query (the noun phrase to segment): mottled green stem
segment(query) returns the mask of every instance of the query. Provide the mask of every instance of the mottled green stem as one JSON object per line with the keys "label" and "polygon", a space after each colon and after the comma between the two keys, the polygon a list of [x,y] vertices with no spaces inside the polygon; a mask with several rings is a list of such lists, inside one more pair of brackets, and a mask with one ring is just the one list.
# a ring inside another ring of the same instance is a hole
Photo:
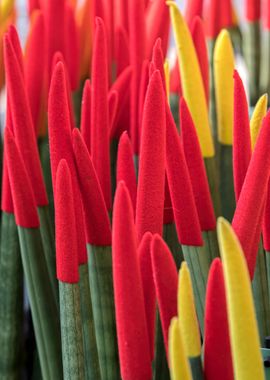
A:
{"label": "mottled green stem", "polygon": [[234,183],[233,176],[232,153],[232,146],[228,145],[220,144],[219,149],[220,156],[219,163],[219,168],[220,168],[219,172],[220,178],[219,185],[221,201],[221,208],[222,214],[227,220],[231,222],[234,214],[235,208],[235,204]]}
{"label": "mottled green stem", "polygon": [[171,251],[178,270],[180,269],[181,263],[184,260],[181,246],[178,240],[175,224],[173,223],[169,223],[171,224],[164,224],[163,227],[163,237],[165,241],[169,247]]}

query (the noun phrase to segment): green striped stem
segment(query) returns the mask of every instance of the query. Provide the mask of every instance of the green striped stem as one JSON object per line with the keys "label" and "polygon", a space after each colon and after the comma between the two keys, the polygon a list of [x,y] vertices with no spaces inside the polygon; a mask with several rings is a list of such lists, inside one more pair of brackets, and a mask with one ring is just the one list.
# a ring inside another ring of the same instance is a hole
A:
{"label": "green striped stem", "polygon": [[170,102],[170,108],[176,125],[179,130],[180,119],[179,121],[179,95],[177,94],[170,94],[170,99],[169,104]]}
{"label": "green striped stem", "polygon": [[169,223],[171,224],[164,224],[163,227],[163,237],[164,239],[171,251],[178,270],[180,269],[181,263],[184,260],[182,251],[181,246],[178,240],[175,224],[173,223]]}
{"label": "green striped stem", "polygon": [[79,285],[76,283],[70,284],[59,281],[60,311],[61,328],[62,350],[63,370],[64,380],[85,380],[84,365],[83,341],[82,336],[82,326],[80,306],[80,294]]}
{"label": "green striped stem", "polygon": [[259,88],[260,84],[260,69],[261,45],[260,40],[261,42],[260,21],[256,21],[254,22],[248,22],[246,26],[245,43],[245,55],[248,69],[249,73],[249,88],[250,102],[251,106],[255,106],[260,94]]}
{"label": "green striped stem", "polygon": [[90,291],[89,284],[89,279],[88,264],[84,264],[79,266],[80,282],[79,280],[81,313],[82,321],[83,342],[84,348],[84,355],[85,377],[88,380],[97,380],[101,379],[96,340],[93,318],[92,304]]}
{"label": "green striped stem", "polygon": [[267,275],[266,262],[265,254],[261,242],[258,250],[256,266],[254,277],[252,283],[253,295],[260,336],[261,342],[263,346],[265,337],[270,335],[270,322],[269,318],[270,312],[269,298],[268,287]]}
{"label": "green striped stem", "polygon": [[5,380],[17,380],[21,379],[22,360],[23,306],[23,274],[17,228],[15,221],[14,214],[2,212],[1,228],[0,259],[0,347],[0,379]]}
{"label": "green striped stem", "polygon": [[156,319],[155,344],[155,355],[153,365],[153,380],[163,380],[170,379],[170,375],[168,365],[166,354],[164,341],[161,323],[161,322],[158,309],[157,307],[156,315]]}
{"label": "green striped stem", "polygon": [[230,36],[233,46],[235,52],[241,55],[243,55],[243,38],[242,33],[239,26],[237,25],[227,28],[228,32],[229,32]]}
{"label": "green striped stem", "polygon": [[20,246],[24,271],[32,315],[35,334],[43,379],[49,380],[62,379],[61,341],[59,317],[58,308],[55,302],[45,260],[40,232],[39,228],[28,228],[18,227]]}
{"label": "green striped stem", "polygon": [[40,230],[42,241],[44,253],[48,271],[54,297],[57,305],[58,305],[59,301],[58,287],[57,283],[56,272],[56,262],[55,247],[54,236],[50,216],[49,206],[44,206],[42,207],[38,207],[38,212],[40,223]]}
{"label": "green striped stem", "polygon": [[89,280],[92,301],[94,322],[101,375],[102,380],[111,380],[120,379],[118,352],[116,330],[114,300],[112,270],[112,259],[111,246],[95,246],[87,244],[88,256]]}
{"label": "green striped stem", "polygon": [[202,336],[204,332],[204,311],[205,303],[206,287],[208,275],[209,267],[209,258],[204,246],[203,247],[195,246],[190,246],[182,245],[183,254],[186,261],[190,270],[191,277],[193,288],[195,300],[197,314],[201,330]]}
{"label": "green striped stem", "polygon": [[260,81],[260,92],[263,93],[270,93],[270,29],[269,31],[268,29],[263,31],[262,40],[262,45],[261,56],[262,54],[261,60]]}
{"label": "green striped stem", "polygon": [[216,217],[220,216],[221,214],[221,204],[219,191],[219,187],[217,171],[215,157],[206,157],[208,158],[204,158],[204,162],[208,180],[209,186],[210,191],[212,199]]}
{"label": "green striped stem", "polygon": [[192,378],[198,380],[204,380],[203,369],[202,365],[201,356],[197,356],[199,357],[189,357],[189,361],[192,374]]}
{"label": "green striped stem", "polygon": [[220,155],[219,164],[219,173],[220,177],[219,186],[220,191],[219,192],[221,196],[221,208],[222,214],[227,220],[231,222],[234,214],[235,208],[234,182],[233,177],[232,151],[232,145],[226,145],[219,143],[219,157]]}
{"label": "green striped stem", "polygon": [[207,231],[204,231],[202,232],[203,236],[204,244],[206,252],[208,253],[209,263],[211,266],[211,263],[215,258],[220,256],[219,252],[219,248],[217,238],[216,230]]}

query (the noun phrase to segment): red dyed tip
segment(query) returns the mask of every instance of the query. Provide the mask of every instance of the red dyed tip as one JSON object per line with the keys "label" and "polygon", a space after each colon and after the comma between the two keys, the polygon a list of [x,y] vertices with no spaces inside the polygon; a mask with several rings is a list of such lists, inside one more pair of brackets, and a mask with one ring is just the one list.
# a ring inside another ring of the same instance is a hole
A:
{"label": "red dyed tip", "polygon": [[91,85],[90,80],[86,80],[83,91],[81,107],[81,126],[80,131],[81,129],[82,136],[89,152],[90,152],[91,142]]}
{"label": "red dyed tip", "polygon": [[109,136],[109,120],[107,96],[108,96],[108,70],[107,47],[105,28],[103,21],[99,18],[96,18],[95,38],[94,42],[92,64],[92,81],[91,112],[91,153],[94,166],[98,176],[103,193],[106,205],[109,211],[111,208],[111,192],[110,159]]}
{"label": "red dyed tip", "polygon": [[117,63],[117,78],[123,71],[123,70],[127,68],[129,64],[129,42],[128,35],[125,29],[120,27],[118,28],[117,28],[115,33],[116,33],[115,41],[116,45],[115,54],[115,59]]}
{"label": "red dyed tip", "polygon": [[38,0],[28,0],[28,9],[29,17],[32,13],[33,12],[38,9],[40,9],[40,1]]}
{"label": "red dyed tip", "polygon": [[194,197],[190,178],[182,144],[175,124],[169,106],[167,106],[166,113],[166,169],[168,181],[172,203],[178,238],[181,244],[192,246],[202,246],[203,244],[201,233],[200,224]]}
{"label": "red dyed tip", "polygon": [[163,0],[157,0],[155,1],[151,1],[148,6],[146,10],[146,33],[147,37],[146,44],[146,55],[149,59],[152,54],[152,50],[157,38],[161,38],[161,47],[163,52],[163,56],[167,55],[168,44],[169,38],[170,18],[169,13],[169,8]]}
{"label": "red dyed tip", "polygon": [[22,76],[24,77],[24,61],[23,54],[21,46],[20,41],[16,27],[14,25],[10,25],[8,30],[8,34],[9,40],[11,44],[15,54],[19,67],[21,71]]}
{"label": "red dyed tip", "polygon": [[61,160],[58,165],[56,177],[55,198],[55,220],[56,242],[56,257],[57,277],[59,281],[66,283],[78,283],[79,279],[77,248],[76,230],[74,208],[74,199],[72,187],[71,174],[66,160]]}
{"label": "red dyed tip", "polygon": [[[1,203],[1,208],[4,212],[14,214],[14,208],[11,191],[10,182],[8,173],[8,169],[6,156],[5,141],[4,142],[3,157],[3,167],[2,182]],[[7,128],[12,132],[12,122],[11,120],[10,105],[8,101],[7,106],[6,127]],[[4,134],[4,141],[5,140],[5,136]]]}
{"label": "red dyed tip", "polygon": [[[150,354],[144,303],[144,298],[140,271],[137,252],[137,243],[134,222],[133,210],[131,200],[127,189],[123,182],[120,182],[117,187],[114,204],[113,213],[113,222],[112,245],[114,297],[115,301],[116,321],[118,344],[120,361],[121,375],[122,379],[151,379],[152,375]],[[131,269],[127,276],[127,268]]]}
{"label": "red dyed tip", "polygon": [[170,74],[170,91],[172,94],[176,94],[180,96],[181,96],[182,92],[181,82],[179,66],[178,60],[177,58]]}
{"label": "red dyed tip", "polygon": [[260,1],[256,0],[246,0],[246,8],[245,12],[246,18],[249,22],[252,22],[260,20],[261,12],[261,6]]}
{"label": "red dyed tip", "polygon": [[52,177],[53,187],[55,192],[56,170],[61,159],[66,159],[71,172],[74,196],[76,223],[76,230],[78,249],[77,248],[78,254],[79,264],[83,264],[87,262],[87,256],[85,238],[85,231],[82,204],[80,192],[78,186],[71,139],[71,133],[69,112],[66,88],[66,84],[65,69],[63,63],[59,62],[55,67],[52,77],[48,105],[48,121],[49,141]]}
{"label": "red dyed tip", "polygon": [[[150,76],[150,65],[148,60],[144,60],[142,64],[141,76],[139,94],[139,136],[141,136],[142,121],[143,117],[145,98],[146,94]],[[155,69],[154,64],[153,65],[153,70],[151,74],[153,73]]]}
{"label": "red dyed tip", "polygon": [[116,0],[115,11],[115,23],[117,27],[119,26],[125,30],[128,34],[129,27],[128,22],[128,2],[125,0]]}
{"label": "red dyed tip", "polygon": [[137,198],[136,218],[136,222],[138,241],[140,241],[145,232],[158,233],[162,236],[163,222],[164,196],[165,176],[165,132],[166,125],[165,112],[165,97],[160,72],[156,69],[150,80],[146,95],[142,127],[140,162],[139,163],[139,172]]}
{"label": "red dyed tip", "polygon": [[33,123],[37,135],[44,127],[42,124],[44,123],[45,105],[45,90],[46,92],[45,74],[47,69],[45,63],[46,57],[44,49],[45,39],[45,32],[44,17],[42,12],[36,11],[32,20],[30,33],[28,39],[25,60],[25,79],[26,89],[29,101]]}
{"label": "red dyed tip", "polygon": [[185,100],[182,98],[180,102],[180,115],[181,135],[186,161],[188,168],[193,192],[196,205],[201,228],[202,231],[214,230],[216,226],[216,221],[206,173],[198,139],[194,123]]}
{"label": "red dyed tip", "polygon": [[166,94],[165,74],[164,71],[164,56],[162,50],[162,45],[161,47],[162,42],[160,38],[158,38],[155,43],[155,44],[153,48],[152,60],[155,69],[159,70],[161,75],[163,87]]}
{"label": "red dyed tip", "polygon": [[177,290],[178,278],[177,269],[171,253],[168,247],[163,240],[158,234],[155,234],[152,240],[151,249],[151,255],[153,275],[157,300],[158,304],[165,345],[167,356],[168,354],[168,330],[172,318],[177,315]]}
{"label": "red dyed tip", "polygon": [[262,222],[266,197],[268,186],[270,171],[269,140],[270,142],[270,113],[269,111],[263,121],[262,126],[255,147],[245,178],[232,223],[232,225],[238,237],[246,257],[248,267],[251,279],[253,280],[260,237],[260,231],[262,227]]}
{"label": "red dyed tip", "polygon": [[119,76],[111,87],[109,94],[113,91],[117,91],[118,95],[118,99],[122,99],[118,104],[117,114],[116,115],[114,124],[110,132],[110,138],[112,139],[114,138],[119,139],[121,135],[125,130],[129,130],[129,113],[130,91],[130,84],[132,73],[132,69],[129,65]]}
{"label": "red dyed tip", "polygon": [[267,253],[265,254],[269,254],[270,250],[270,188],[268,183],[268,188],[267,192],[265,208],[264,212],[263,225],[263,246],[265,250]]}
{"label": "red dyed tip", "polygon": [[221,259],[215,259],[210,268],[208,279],[206,297],[205,320],[204,356],[204,367],[205,377],[210,380],[214,380],[218,379],[223,380],[234,380],[232,357],[231,352],[229,332],[224,281]]}
{"label": "red dyed tip", "polygon": [[110,90],[108,97],[108,107],[109,111],[110,127],[109,129],[111,130],[114,128],[114,124],[116,124],[116,119],[118,107],[119,100],[119,96],[117,91],[115,90],[111,91]]}
{"label": "red dyed tip", "polygon": [[265,1],[264,10],[263,15],[262,13],[263,21],[264,21],[263,24],[265,28],[269,30],[270,28],[270,1]]}
{"label": "red dyed tip", "polygon": [[70,126],[72,130],[75,126],[75,118],[73,106],[73,102],[71,94],[71,90],[68,72],[66,64],[63,56],[61,52],[56,52],[53,57],[52,69],[52,73],[53,72],[56,65],[60,62],[62,63],[64,67],[66,84],[66,89],[68,105],[69,112],[70,118]]}
{"label": "red dyed tip", "polygon": [[154,358],[155,328],[156,306],[155,287],[153,277],[152,265],[151,258],[151,244],[153,235],[149,232],[147,232],[144,234],[138,249],[138,254],[142,283],[144,298],[145,312],[147,325],[147,329],[149,340],[151,360]]}
{"label": "red dyed tip", "polygon": [[65,13],[65,6],[66,0],[48,0],[45,9],[45,22],[47,33],[48,55],[48,64],[47,62],[49,73],[49,78],[51,77],[52,65],[54,54],[57,52],[61,52],[66,57],[65,46],[65,30],[66,26]]}
{"label": "red dyed tip", "polygon": [[28,99],[26,93],[25,85],[19,65],[16,56],[9,38],[5,35],[4,42],[4,56],[6,73],[6,77],[10,108],[12,120],[12,124],[17,144],[21,155],[22,155],[29,178],[31,182],[34,193],[37,206],[43,206],[48,205],[48,201],[40,162],[36,138],[30,111]]}
{"label": "red dyed tip", "polygon": [[111,245],[111,232],[110,223],[102,191],[91,159],[86,146],[78,129],[75,128],[72,133],[73,149],[75,157],[77,172],[79,178],[79,182],[84,208],[85,222],[86,226],[87,242],[94,245],[101,246],[106,246]]}
{"label": "red dyed tip", "polygon": [[133,72],[131,84],[131,93],[130,116],[130,134],[134,152],[137,156],[139,152],[139,124],[140,126],[139,104],[138,97],[139,99],[140,84],[142,65],[143,62],[146,57],[146,33],[145,28],[146,26],[144,8],[144,0],[131,0],[128,7],[129,15],[129,40],[130,64],[133,68]]}
{"label": "red dyed tip", "polygon": [[205,35],[204,26],[202,21],[200,17],[195,17],[191,25],[191,31],[192,37],[197,54],[198,59],[201,73],[204,85],[205,94],[206,98],[207,104],[209,104],[209,69],[208,54]]}
{"label": "red dyed tip", "polygon": [[17,146],[13,135],[9,128],[5,128],[5,157],[7,161],[8,172],[14,206],[16,224],[21,227],[28,228],[39,228],[39,220],[32,187],[20,153]]}
{"label": "red dyed tip", "polygon": [[188,1],[187,2],[185,12],[185,17],[186,21],[190,28],[191,28],[195,18],[202,18],[203,2],[203,0],[190,0]]}
{"label": "red dyed tip", "polygon": [[234,186],[236,201],[238,201],[244,181],[249,164],[251,156],[251,139],[250,134],[249,115],[247,99],[243,83],[237,71],[235,69],[234,74],[234,117],[233,140],[233,166],[234,182]]}
{"label": "red dyed tip", "polygon": [[65,25],[65,47],[67,67],[68,68],[71,91],[75,91],[78,87],[79,83],[79,71],[80,65],[79,58],[79,32],[78,27],[76,23],[75,16],[75,10],[71,4],[66,3],[65,8],[65,18],[66,16]]}
{"label": "red dyed tip", "polygon": [[216,38],[220,32],[223,28],[227,28],[233,25],[233,16],[231,0],[224,0],[221,2],[218,0],[210,0],[204,10],[204,16],[206,23],[206,33],[209,38],[212,39]]}
{"label": "red dyed tip", "polygon": [[134,214],[135,216],[136,205],[137,185],[136,176],[133,158],[133,153],[131,143],[127,132],[123,132],[119,142],[118,148],[117,165],[117,182],[124,181],[129,191],[133,206]]}

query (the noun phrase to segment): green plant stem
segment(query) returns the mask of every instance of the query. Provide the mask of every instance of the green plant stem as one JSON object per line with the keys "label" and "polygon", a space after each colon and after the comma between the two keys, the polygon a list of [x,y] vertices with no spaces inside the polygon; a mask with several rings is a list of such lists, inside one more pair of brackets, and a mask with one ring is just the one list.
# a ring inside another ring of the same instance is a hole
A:
{"label": "green plant stem", "polygon": [[54,236],[50,217],[49,208],[47,205],[42,207],[38,207],[38,211],[40,222],[40,230],[42,241],[45,258],[49,275],[52,288],[57,306],[59,302],[59,297],[58,290],[56,274],[56,262],[55,247]]}
{"label": "green plant stem", "polygon": [[156,316],[156,321],[155,342],[155,356],[153,364],[153,380],[165,380],[170,379],[170,375],[166,356],[165,347],[162,329],[159,313],[159,312],[157,307]]}
{"label": "green plant stem", "polygon": [[18,227],[20,245],[22,256],[23,267],[24,271],[32,316],[43,379],[49,380],[62,379],[61,343],[59,314],[58,313],[58,308],[55,302],[44,255],[40,231],[38,228],[29,229]]}
{"label": "green plant stem", "polygon": [[183,254],[180,243],[179,243],[177,235],[176,228],[174,223],[169,223],[171,224],[164,224],[163,227],[163,237],[165,241],[169,247],[171,251],[178,270],[180,269],[181,264],[184,259]]}
{"label": "green plant stem", "polygon": [[189,357],[189,361],[192,374],[192,378],[198,380],[204,380],[203,370],[202,365],[201,356],[197,356],[199,357]]}
{"label": "green plant stem", "polygon": [[261,61],[260,78],[260,90],[261,94],[264,93],[270,93],[270,64],[269,66],[270,58],[270,32],[268,29],[263,31],[262,38],[262,48],[261,53],[262,57]]}
{"label": "green plant stem", "polygon": [[270,334],[270,322],[269,318],[270,312],[269,298],[267,276],[267,271],[265,254],[261,242],[258,250],[256,266],[254,277],[252,283],[252,287],[257,318],[260,336],[262,347],[264,344],[264,338]]}
{"label": "green plant stem", "polygon": [[84,354],[85,376],[86,380],[97,380],[101,379],[96,340],[93,317],[92,304],[90,291],[89,284],[89,279],[88,264],[84,264],[79,266],[80,281],[79,280],[80,296],[81,313],[82,321],[83,341],[84,347]]}
{"label": "green plant stem", "polygon": [[93,310],[93,314],[97,345],[100,367],[102,380],[111,380],[120,379],[120,375],[116,331],[114,301],[112,273],[112,261],[111,246],[100,247],[87,244],[88,256],[89,280]]}
{"label": "green plant stem", "polygon": [[227,220],[231,222],[234,214],[235,208],[234,182],[233,177],[232,151],[232,146],[230,145],[219,144],[219,168],[220,168],[219,172],[220,178],[219,185],[221,200],[221,206],[222,214]]}
{"label": "green plant stem", "polygon": [[17,380],[21,379],[22,361],[23,323],[23,272],[19,244],[17,227],[15,221],[14,214],[2,212],[1,228],[0,257],[0,325],[1,326],[0,333],[0,379],[5,380]]}
{"label": "green plant stem", "polygon": [[260,70],[261,48],[261,42],[260,21],[253,22],[248,22],[246,26],[245,43],[245,55],[248,69],[249,73],[249,86],[250,102],[251,106],[255,106],[260,94],[259,90],[260,82]]}
{"label": "green plant stem", "polygon": [[60,308],[61,326],[62,353],[64,380],[85,380],[84,367],[84,355],[83,350],[82,327],[80,304],[80,295],[79,286],[77,283],[71,284],[59,281]]}
{"label": "green plant stem", "polygon": [[221,214],[221,204],[219,190],[219,185],[218,181],[217,168],[216,164],[215,157],[207,157],[209,158],[204,158],[204,162],[208,180],[209,186],[210,191],[212,199],[216,217],[220,216]]}

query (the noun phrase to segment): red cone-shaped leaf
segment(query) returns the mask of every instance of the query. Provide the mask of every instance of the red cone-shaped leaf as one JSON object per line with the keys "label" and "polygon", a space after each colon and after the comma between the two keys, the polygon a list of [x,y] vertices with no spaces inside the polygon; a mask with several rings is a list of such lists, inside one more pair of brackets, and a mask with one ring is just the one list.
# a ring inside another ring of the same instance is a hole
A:
{"label": "red cone-shaped leaf", "polygon": [[109,118],[110,122],[109,120],[110,127],[109,128],[111,131],[114,127],[115,122],[116,124],[117,108],[118,110],[119,95],[117,91],[115,90],[111,91],[110,90],[108,97]]}
{"label": "red cone-shaped leaf", "polygon": [[209,69],[208,54],[205,36],[204,27],[202,20],[198,17],[195,17],[192,23],[191,28],[191,32],[193,41],[195,46],[200,67],[202,77],[204,85],[205,94],[207,102],[208,105],[209,101]]}
{"label": "red cone-shaped leaf", "polygon": [[197,211],[190,178],[182,144],[171,113],[168,106],[167,108],[166,117],[166,166],[168,181],[174,214],[177,232],[179,241],[184,245],[201,246],[203,245],[201,234],[199,219]]}
{"label": "red cone-shaped leaf", "polygon": [[245,0],[246,6],[245,13],[246,19],[250,22],[252,22],[260,20],[261,12],[261,6],[260,1],[256,0]]}
{"label": "red cone-shaped leaf", "polygon": [[5,62],[8,97],[12,120],[12,127],[13,127],[17,145],[24,162],[34,193],[37,206],[43,206],[48,204],[48,201],[42,172],[34,129],[24,82],[17,58],[8,37],[6,35],[4,42],[4,48]]}
{"label": "red cone-shaped leaf", "polygon": [[55,192],[56,170],[61,159],[65,159],[70,169],[73,188],[76,220],[76,230],[79,265],[87,262],[86,244],[85,237],[85,231],[81,198],[78,186],[71,139],[71,133],[68,103],[67,98],[66,86],[65,69],[63,63],[59,62],[55,67],[52,77],[49,96],[48,111],[49,140],[51,164],[53,187]]}
{"label": "red cone-shaped leaf", "polygon": [[129,42],[127,33],[125,29],[119,26],[116,30],[116,39],[115,37],[116,43],[116,56],[115,58],[117,66],[117,77],[122,73],[124,69],[126,69],[129,64],[130,60],[129,55]]}
{"label": "red cone-shaped leaf", "polygon": [[14,205],[16,224],[21,227],[28,228],[39,228],[39,220],[37,212],[33,190],[22,158],[11,131],[7,127],[5,130],[5,150],[6,154],[5,157],[7,161],[8,172]]}
{"label": "red cone-shaped leaf", "polygon": [[135,216],[136,204],[137,186],[135,169],[134,164],[133,157],[133,153],[131,143],[129,138],[127,132],[124,132],[121,137],[119,143],[118,147],[117,164],[117,182],[124,181],[129,191],[130,196],[132,201],[134,212]]}
{"label": "red cone-shaped leaf", "polygon": [[251,156],[251,143],[248,106],[247,99],[242,81],[237,71],[235,69],[234,74],[234,117],[233,140],[233,163],[234,185],[236,201],[238,201],[244,181],[249,164]]}
{"label": "red cone-shaped leaf", "polygon": [[145,27],[144,4],[144,0],[131,0],[128,7],[129,15],[129,29],[130,63],[133,69],[131,85],[131,93],[130,132],[133,149],[136,155],[139,153],[139,101],[138,103],[140,84],[142,64],[146,56],[146,34]]}
{"label": "red cone-shaped leaf", "polygon": [[77,283],[79,280],[76,231],[74,208],[74,198],[72,186],[71,174],[66,160],[62,159],[59,163],[56,175],[55,200],[55,220],[56,242],[56,256],[57,276],[58,280],[67,283]]}
{"label": "red cone-shaped leaf", "polygon": [[90,80],[86,80],[83,91],[82,101],[81,108],[81,130],[82,136],[87,147],[89,152],[90,152],[91,142],[91,87]]}
{"label": "red cone-shaped leaf", "polygon": [[145,232],[158,233],[162,236],[164,197],[165,175],[165,135],[166,131],[165,110],[165,97],[159,70],[155,71],[150,80],[146,96],[143,119],[139,168],[137,199],[136,220],[137,234],[139,243]]}
{"label": "red cone-shaped leaf", "polygon": [[104,196],[105,202],[109,211],[111,207],[111,192],[110,169],[109,129],[109,125],[108,104],[107,100],[108,92],[108,73],[107,50],[107,43],[104,23],[100,18],[96,18],[96,23],[95,38],[94,43],[92,65],[92,78],[91,115],[91,154],[94,166],[98,176]]}
{"label": "red cone-shaped leaf", "polygon": [[161,40],[163,55],[165,56],[167,55],[168,41],[170,24],[169,9],[165,2],[162,0],[157,0],[155,1],[151,1],[148,6],[146,12],[146,35],[147,33],[146,49],[147,57],[150,58],[152,54],[152,50],[157,39],[157,38],[161,38]]}
{"label": "red cone-shaped leaf", "polygon": [[204,349],[204,366],[205,376],[207,380],[214,380],[218,379],[223,380],[234,380],[232,359],[230,342],[225,291],[224,280],[221,259],[215,259],[212,264],[209,273],[206,297],[205,322]]}
{"label": "red cone-shaped leaf", "polygon": [[102,191],[91,159],[85,144],[78,129],[73,129],[73,149],[75,157],[77,170],[84,208],[85,221],[86,225],[87,241],[88,243],[99,246],[106,246],[111,245],[111,231],[109,219]]}
{"label": "red cone-shaped leaf", "polygon": [[151,363],[146,319],[145,315],[144,298],[141,277],[137,252],[137,244],[132,204],[126,187],[123,182],[120,182],[117,187],[114,204],[113,221],[112,259],[113,257],[113,277],[116,320],[117,333],[121,373],[122,378],[132,380],[143,379],[147,380],[151,379]]}
{"label": "red cone-shaped leaf", "polygon": [[177,315],[177,290],[178,278],[177,269],[174,260],[170,251],[166,244],[158,234],[155,234],[152,240],[151,249],[152,268],[156,294],[161,321],[166,351],[168,355],[168,330],[172,318]]}
{"label": "red cone-shaped leaf", "polygon": [[29,101],[33,123],[36,135],[41,128],[43,113],[45,113],[44,105],[45,99],[45,76],[47,68],[46,65],[46,57],[44,48],[45,42],[45,29],[43,13],[41,12],[34,12],[31,29],[28,40],[25,58],[25,77],[26,89]]}
{"label": "red cone-shaped leaf", "polygon": [[142,283],[144,298],[145,312],[146,316],[147,328],[149,339],[150,352],[151,356],[151,361],[154,357],[155,330],[156,306],[156,302],[155,289],[153,275],[151,257],[151,244],[153,235],[147,231],[143,237],[140,244],[138,249],[138,253]]}
{"label": "red cone-shaped leaf", "polygon": [[216,226],[216,221],[206,173],[198,139],[193,121],[187,105],[183,97],[180,102],[180,115],[181,135],[186,161],[188,168],[194,196],[201,228],[202,231],[214,230]]}
{"label": "red cone-shaped leaf", "polygon": [[76,23],[75,17],[75,13],[74,9],[71,5],[67,3],[65,9],[66,7],[66,20],[65,40],[66,48],[65,46],[67,66],[69,74],[70,84],[72,92],[77,89],[79,82],[79,32],[78,27]]}
{"label": "red cone-shaped leaf", "polygon": [[[232,224],[241,244],[246,257],[247,262],[251,279],[252,279],[254,274],[257,254],[260,237],[260,231],[262,227],[262,222],[270,172],[270,157],[269,152],[270,130],[270,113],[269,111],[263,121],[256,145],[248,168],[242,190],[237,205]],[[260,192],[260,196],[258,196],[258,191]]]}
{"label": "red cone-shaped leaf", "polygon": [[200,17],[198,18],[202,18],[203,2],[203,0],[188,0],[186,6],[185,13],[185,17],[187,24],[191,27],[193,23],[195,18]]}
{"label": "red cone-shaped leaf", "polygon": [[15,54],[21,73],[24,79],[24,60],[22,50],[18,33],[14,25],[10,25],[8,32],[9,40],[11,44]]}

